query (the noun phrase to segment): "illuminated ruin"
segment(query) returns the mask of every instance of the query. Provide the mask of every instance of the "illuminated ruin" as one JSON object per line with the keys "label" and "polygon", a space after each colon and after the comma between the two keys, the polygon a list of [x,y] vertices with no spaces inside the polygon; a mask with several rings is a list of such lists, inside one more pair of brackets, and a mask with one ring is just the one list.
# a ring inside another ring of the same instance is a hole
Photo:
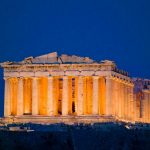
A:
{"label": "illuminated ruin", "polygon": [[109,118],[113,120],[117,119],[134,122],[150,122],[150,80],[143,80],[141,85],[140,90],[134,91],[136,82],[140,79],[132,79],[127,72],[118,69],[115,63],[107,60],[99,62],[96,62],[87,57],[72,56],[64,55],[58,56],[56,52],[34,58],[33,57],[29,57],[19,62],[5,62],[0,64],[4,69],[5,90],[4,111],[4,116],[6,120],[12,118],[22,122],[25,121],[33,121],[37,119],[42,122],[43,121],[57,120],[57,122],[61,122],[60,118],[66,119],[71,118],[75,118],[74,122],[79,120],[84,122],[84,118],[95,121],[101,121],[102,117],[104,120]]}

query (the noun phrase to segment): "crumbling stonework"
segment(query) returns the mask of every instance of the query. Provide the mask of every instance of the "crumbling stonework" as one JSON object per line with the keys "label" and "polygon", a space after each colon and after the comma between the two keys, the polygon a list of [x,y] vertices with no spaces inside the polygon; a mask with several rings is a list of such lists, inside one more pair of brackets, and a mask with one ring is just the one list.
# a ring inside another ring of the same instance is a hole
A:
{"label": "crumbling stonework", "polygon": [[22,120],[33,120],[36,118],[48,120],[48,118],[54,117],[65,116],[66,121],[67,120],[66,116],[76,117],[77,122],[85,119],[81,118],[91,116],[95,119],[97,115],[99,122],[101,117],[108,117],[128,121],[150,122],[150,91],[149,80],[144,80],[143,82],[148,84],[142,84],[140,91],[136,90],[138,84],[137,80],[131,78],[126,71],[119,70],[114,62],[109,60],[105,60],[100,62],[97,62],[87,57],[80,57],[74,55],[70,56],[63,54],[59,57],[56,52],[36,57],[29,57],[19,62],[5,62],[0,65],[4,68],[5,90],[4,115],[7,118],[12,117],[22,118]]}

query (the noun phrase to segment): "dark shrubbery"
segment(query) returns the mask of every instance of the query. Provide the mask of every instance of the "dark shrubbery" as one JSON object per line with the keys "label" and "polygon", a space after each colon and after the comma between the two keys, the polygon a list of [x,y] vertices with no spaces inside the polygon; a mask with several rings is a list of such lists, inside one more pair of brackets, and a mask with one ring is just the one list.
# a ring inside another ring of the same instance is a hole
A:
{"label": "dark shrubbery", "polygon": [[123,124],[105,123],[100,123],[102,124],[87,125],[81,124],[79,125],[77,124],[73,126],[66,125],[62,124],[52,125],[36,125],[32,124],[20,125],[23,126],[28,126],[36,131],[32,132],[20,132],[0,131],[0,150],[30,150],[30,149],[34,150],[34,149],[38,150],[42,149],[43,150],[85,150],[110,150],[108,149],[115,150],[150,150],[150,129],[148,128],[140,128],[126,129]]}

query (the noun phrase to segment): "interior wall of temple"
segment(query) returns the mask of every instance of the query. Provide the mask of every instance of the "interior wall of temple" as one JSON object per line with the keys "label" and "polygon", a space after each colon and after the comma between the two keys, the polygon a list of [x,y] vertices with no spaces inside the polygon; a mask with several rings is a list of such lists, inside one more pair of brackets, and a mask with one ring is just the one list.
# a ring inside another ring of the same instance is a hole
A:
{"label": "interior wall of temple", "polygon": [[41,77],[38,81],[38,91],[39,97],[38,95],[39,99],[39,104],[38,102],[39,106],[38,104],[39,110],[39,115],[47,115],[47,104],[48,90],[48,79],[45,77]]}
{"label": "interior wall of temple", "polygon": [[93,105],[92,101],[93,103],[93,93],[92,95],[93,91],[93,81],[92,77],[88,77],[87,80],[87,108],[88,112],[87,110],[88,114],[92,114],[92,109]]}
{"label": "interior wall of temple", "polygon": [[17,113],[17,98],[18,86],[18,82],[17,78],[12,78],[8,81],[10,81],[10,87],[11,87],[10,91],[11,95],[10,93],[11,97],[11,113],[12,115],[16,115]]}
{"label": "interior wall of temple", "polygon": [[78,89],[77,93],[78,91],[78,96],[77,97],[78,101],[77,104],[78,102],[77,109],[77,113],[78,115],[82,115],[83,113],[84,106],[83,105],[83,99],[84,101],[83,92],[84,87],[83,84],[83,77],[79,76],[78,79],[78,84],[77,82],[78,86],[77,91]]}
{"label": "interior wall of temple", "polygon": [[72,112],[70,113],[75,114],[76,112],[76,110],[75,105],[76,105],[75,102],[76,104],[76,100],[74,99],[78,98],[74,95],[77,94],[75,92],[75,88],[76,84],[75,86],[76,82],[75,80],[77,79],[74,77],[71,79],[71,89],[70,87],[71,91],[71,98],[70,98],[72,101],[71,106],[71,110]]}
{"label": "interior wall of temple", "polygon": [[58,78],[58,88],[59,92],[58,97],[58,114],[62,115],[62,101],[63,87],[63,78],[59,77],[61,78]]}
{"label": "interior wall of temple", "polygon": [[75,113],[77,116],[78,109],[77,105],[78,107],[78,77],[75,77],[75,81],[74,84],[75,82],[74,91],[74,95],[75,109]]}
{"label": "interior wall of temple", "polygon": [[106,111],[106,82],[104,77],[100,77],[102,78],[99,78],[98,83],[99,93],[98,98],[99,96],[99,101],[98,104],[99,102],[98,108],[100,116],[101,115],[105,115]]}
{"label": "interior wall of temple", "polygon": [[82,88],[84,88],[83,91],[83,100],[84,110],[84,114],[92,114],[92,98],[93,86],[93,82],[92,77],[84,77],[83,82],[84,87]]}
{"label": "interior wall of temple", "polygon": [[[60,92],[59,88],[60,90],[59,85],[59,78],[58,77],[54,77],[53,80],[53,92],[54,96],[53,94],[54,98],[54,115],[58,115],[58,107],[60,109],[58,106],[58,104],[61,105],[57,102],[59,102],[60,95],[59,97],[60,93]],[[60,111],[60,110],[59,109],[59,111]]]}

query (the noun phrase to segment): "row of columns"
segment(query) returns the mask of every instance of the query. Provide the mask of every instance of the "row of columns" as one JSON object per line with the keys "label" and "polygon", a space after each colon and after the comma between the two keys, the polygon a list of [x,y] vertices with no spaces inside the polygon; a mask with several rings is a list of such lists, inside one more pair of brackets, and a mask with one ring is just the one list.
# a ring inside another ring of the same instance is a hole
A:
{"label": "row of columns", "polygon": [[[111,98],[109,94],[111,93],[110,81],[106,79],[105,81],[104,77],[93,76],[92,79],[93,82],[92,87],[92,114],[95,115],[99,115],[102,110],[99,109],[105,109],[105,113],[103,110],[102,114],[111,115],[111,109],[106,107],[111,107]],[[79,75],[78,79],[77,98],[77,108],[76,106],[77,115],[83,115],[84,113],[84,77]],[[47,115],[51,116],[54,115],[54,111],[55,107],[54,103],[55,103],[53,85],[54,84],[53,79],[55,77],[48,77],[47,98]],[[39,113],[39,106],[38,101],[39,103],[38,78],[33,76],[32,81],[32,115],[38,115]],[[63,86],[62,91],[63,89],[62,96],[62,115],[68,115],[69,107],[69,90],[68,83],[69,81],[67,75],[61,78],[63,78]],[[16,115],[22,115],[24,114],[23,109],[24,102],[23,95],[23,87],[23,78],[17,78],[17,108],[15,116]],[[11,100],[12,96],[10,91],[11,87],[9,80],[9,78],[5,78],[5,102],[4,107],[5,105],[4,112],[4,116],[10,116],[12,107]],[[99,101],[106,101],[106,103],[102,102],[101,103],[102,105],[102,103],[106,104],[105,108],[102,108],[99,103],[100,103]],[[100,77],[101,78],[103,79],[101,83],[104,86],[99,87],[100,82],[99,81]],[[103,96],[100,100],[101,95],[105,95],[107,96]],[[100,92],[104,92],[103,94]],[[105,87],[106,86],[106,89],[104,89]],[[106,81],[106,85],[105,84]]]}
{"label": "row of columns", "polygon": [[[95,76],[92,76],[92,105],[91,114],[93,115],[97,115],[116,116],[119,118],[127,120],[131,120],[135,121],[137,120],[137,116],[136,103],[134,98],[133,97],[133,86],[134,85],[123,82],[120,80],[115,78]],[[53,90],[55,85],[54,84],[54,77],[48,77],[47,80],[47,105],[46,107],[48,116],[52,116],[55,115],[55,108],[57,104],[54,96],[56,91],[57,90]],[[84,96],[84,78],[86,78],[82,76],[78,76],[77,79],[77,87],[76,91],[77,95],[76,108],[76,114],[79,115],[84,115],[86,114],[84,110],[85,101]],[[70,96],[69,89],[70,87],[68,86],[70,81],[68,76],[64,76],[63,79],[62,92],[62,115],[68,115],[69,113],[69,102]],[[40,78],[34,77],[32,79],[32,115],[39,115],[39,100],[38,79]],[[23,78],[18,78],[17,81],[17,107],[16,114],[14,114],[19,116],[24,114],[23,108],[24,106]],[[12,98],[10,85],[9,78],[5,78],[5,101],[4,116],[8,116],[12,115],[11,112],[12,106],[11,102],[10,102]],[[148,111],[147,106],[150,102],[146,99],[150,99],[150,97],[148,93],[145,97],[145,98],[142,103],[143,111],[143,116],[144,122],[148,118],[150,118],[149,113],[147,113]]]}
{"label": "row of columns", "polygon": [[140,100],[140,109],[137,105],[135,106],[136,110],[136,114],[135,114],[137,119],[139,120],[137,121],[141,121],[149,123],[150,121],[150,108],[149,110],[150,106],[150,92],[146,91],[143,91],[143,95]]}
{"label": "row of columns", "polygon": [[133,120],[134,118],[134,111],[133,94],[133,85],[131,84],[129,84],[125,82],[115,78],[112,78],[111,81],[111,86],[112,90],[110,95],[112,99],[112,105],[111,103],[112,109],[111,112],[112,110],[112,115],[117,117],[118,118],[126,120]]}

